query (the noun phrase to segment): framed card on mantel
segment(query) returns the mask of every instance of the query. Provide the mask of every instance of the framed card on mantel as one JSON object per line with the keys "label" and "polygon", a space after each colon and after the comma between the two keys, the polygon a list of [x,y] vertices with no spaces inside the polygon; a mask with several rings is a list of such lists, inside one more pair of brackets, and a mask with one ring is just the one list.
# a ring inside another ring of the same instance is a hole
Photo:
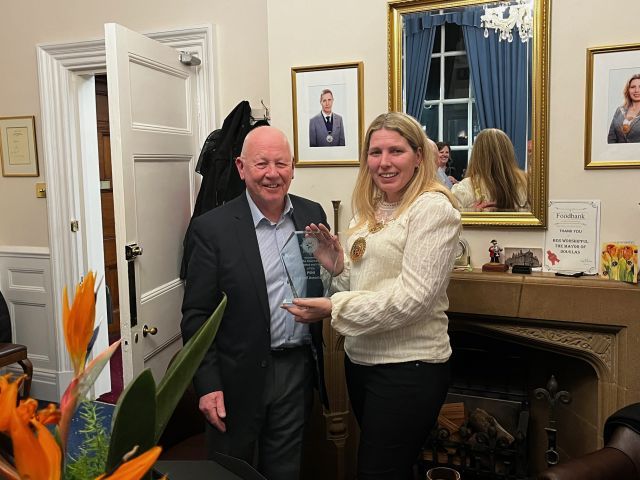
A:
{"label": "framed card on mantel", "polygon": [[548,220],[548,229],[545,236],[544,269],[548,271],[575,273],[581,272],[585,274],[594,275],[598,273],[599,250],[600,206],[600,200],[569,201],[549,201]]}

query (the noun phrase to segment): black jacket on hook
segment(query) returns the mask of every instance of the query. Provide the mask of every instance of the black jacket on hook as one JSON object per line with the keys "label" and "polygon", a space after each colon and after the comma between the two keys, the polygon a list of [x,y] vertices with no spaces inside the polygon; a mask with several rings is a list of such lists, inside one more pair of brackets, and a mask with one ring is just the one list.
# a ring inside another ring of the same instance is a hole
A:
{"label": "black jacket on hook", "polygon": [[[199,215],[221,205],[243,193],[245,189],[244,181],[240,177],[235,164],[235,159],[240,155],[244,139],[251,129],[263,125],[268,125],[267,121],[261,121],[251,125],[251,108],[248,101],[241,101],[225,119],[221,128],[210,133],[203,146],[195,170],[203,176],[191,221]],[[181,278],[186,278],[186,271],[190,253],[187,248],[191,225],[190,221],[183,244],[184,250],[181,268]]]}

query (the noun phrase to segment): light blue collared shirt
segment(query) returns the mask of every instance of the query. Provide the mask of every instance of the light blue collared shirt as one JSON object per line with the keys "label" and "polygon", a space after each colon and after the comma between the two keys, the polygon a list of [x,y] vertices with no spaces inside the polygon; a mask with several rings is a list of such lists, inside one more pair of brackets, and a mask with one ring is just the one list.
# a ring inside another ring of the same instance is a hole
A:
{"label": "light blue collared shirt", "polygon": [[[295,230],[292,218],[293,207],[289,196],[285,196],[285,205],[283,213],[276,224],[266,218],[252,199],[248,191],[245,192],[248,201],[254,225],[264,272],[270,311],[271,343],[271,348],[295,346],[310,343],[309,325],[295,322],[293,315],[281,308],[282,303],[287,299],[291,298],[291,291],[280,253],[287,240]],[[299,295],[303,296],[305,292],[298,291]],[[299,268],[303,269],[301,259]]]}
{"label": "light blue collared shirt", "polygon": [[451,181],[448,177],[444,169],[444,168],[439,167],[438,169],[437,167],[437,174],[438,178],[442,184],[446,186],[449,190],[451,189],[453,185]]}

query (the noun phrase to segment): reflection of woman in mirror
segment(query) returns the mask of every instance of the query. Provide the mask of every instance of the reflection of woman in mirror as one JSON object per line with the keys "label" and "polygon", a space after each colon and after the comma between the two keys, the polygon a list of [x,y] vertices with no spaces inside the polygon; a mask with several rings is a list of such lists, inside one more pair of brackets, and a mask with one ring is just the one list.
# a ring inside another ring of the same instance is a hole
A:
{"label": "reflection of woman in mirror", "polygon": [[[317,321],[330,316],[333,328],[345,337],[345,369],[348,391],[354,413],[361,430],[358,458],[357,478],[361,480],[413,478],[412,466],[435,423],[448,389],[451,348],[447,331],[447,290],[460,230],[460,214],[454,207],[452,194],[436,180],[435,146],[431,147],[419,123],[407,114],[393,112],[377,116],[366,133],[352,202],[356,215],[350,226],[346,252],[336,268],[331,262],[327,266],[334,272],[333,288],[338,291],[329,298],[295,299],[293,307],[285,307],[303,322]],[[320,241],[323,249],[343,251],[338,239],[322,226],[309,225],[308,229],[323,232]]]}
{"label": "reflection of woman in mirror", "polygon": [[450,145],[445,142],[435,142],[438,150],[438,155],[436,159],[437,165],[438,166],[437,173],[438,178],[447,188],[451,189],[453,184],[458,183],[458,182],[453,176],[449,175],[447,169],[450,157]]}
{"label": "reflection of woman in mirror", "polygon": [[490,128],[481,131],[476,138],[465,178],[457,184],[452,187],[452,192],[460,203],[462,208],[468,211],[525,211],[529,209],[527,194],[527,184],[526,175],[517,165],[513,144],[507,135],[499,129]]}
{"label": "reflection of woman in mirror", "polygon": [[640,142],[640,74],[635,74],[626,82],[623,90],[624,104],[616,109],[610,127],[608,135],[608,143],[636,143]]}

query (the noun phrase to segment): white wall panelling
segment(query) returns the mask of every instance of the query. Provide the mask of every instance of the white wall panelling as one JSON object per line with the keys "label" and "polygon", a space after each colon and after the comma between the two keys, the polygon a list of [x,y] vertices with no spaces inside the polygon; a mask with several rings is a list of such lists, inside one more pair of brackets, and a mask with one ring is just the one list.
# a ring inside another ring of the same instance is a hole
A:
{"label": "white wall panelling", "polygon": [[[61,390],[57,345],[58,331],[55,320],[49,252],[48,248],[0,246],[0,288],[7,302],[11,318],[13,342],[27,346],[28,355],[34,367],[32,390],[32,396],[39,399],[54,401],[59,401]],[[17,367],[8,369],[21,374],[21,369]]]}

